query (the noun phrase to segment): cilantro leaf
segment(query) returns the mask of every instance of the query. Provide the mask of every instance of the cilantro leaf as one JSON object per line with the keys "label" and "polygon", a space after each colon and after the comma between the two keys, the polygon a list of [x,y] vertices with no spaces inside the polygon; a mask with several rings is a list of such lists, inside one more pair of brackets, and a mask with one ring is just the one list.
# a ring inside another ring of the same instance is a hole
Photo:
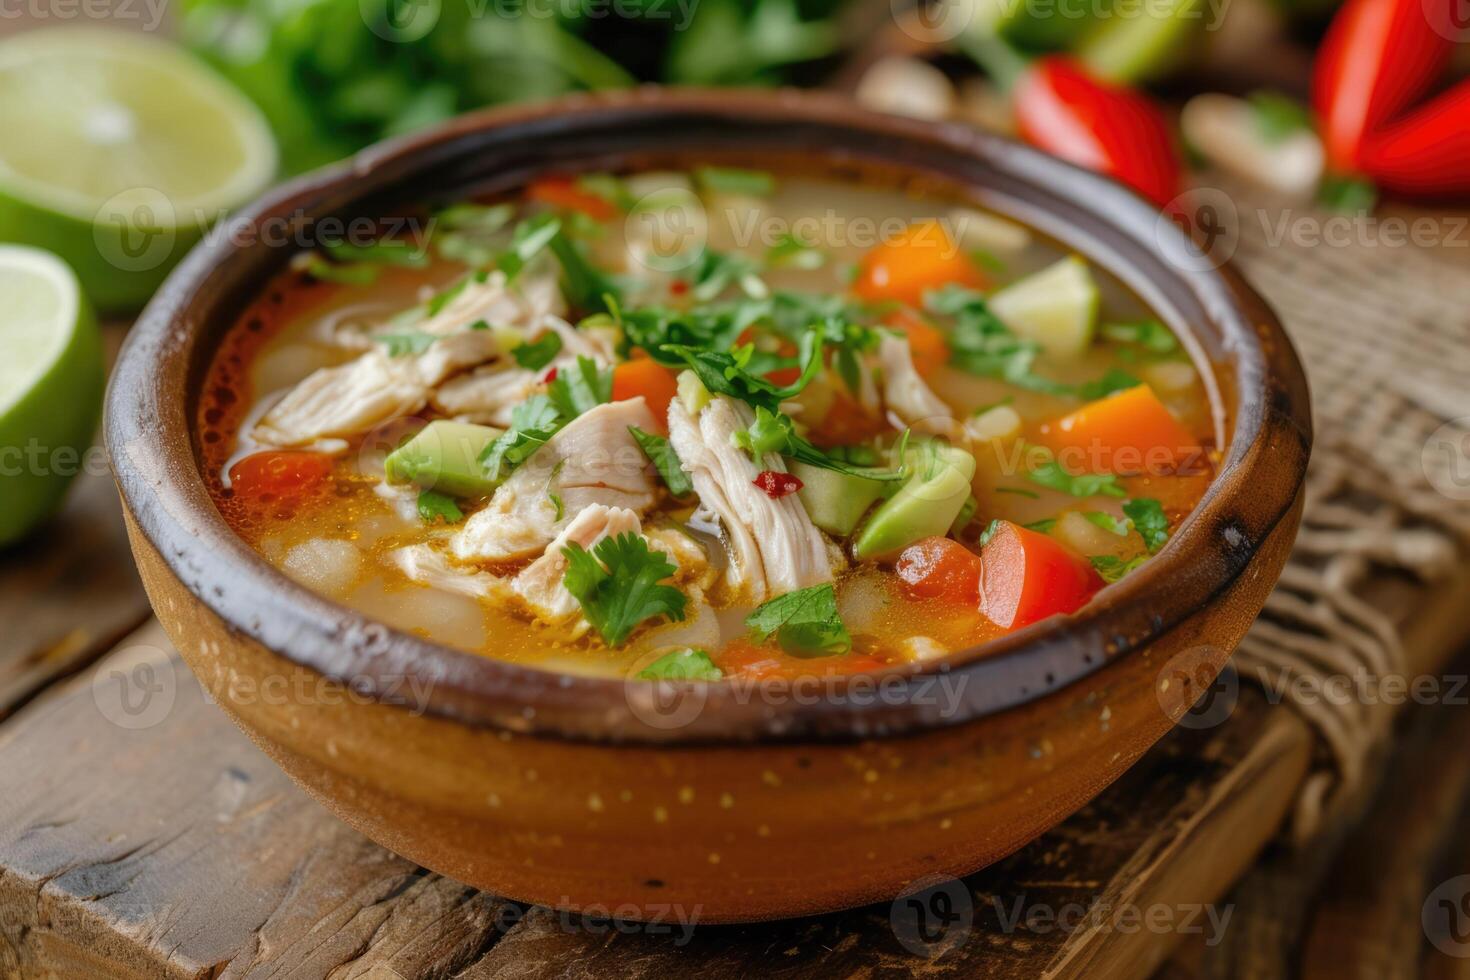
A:
{"label": "cilantro leaf", "polygon": [[318,255],[312,253],[300,267],[306,274],[319,281],[351,285],[369,285],[377,281],[380,271],[379,267],[369,263],[338,264],[330,262]]}
{"label": "cilantro leaf", "polygon": [[1138,386],[1142,383],[1139,379],[1128,373],[1117,368],[1110,368],[1102,377],[1085,382],[1078,386],[1076,390],[1079,397],[1089,401],[1100,399],[1117,392]]}
{"label": "cilantro leaf", "polygon": [[791,655],[801,657],[818,657],[845,653],[852,648],[851,638],[837,611],[834,587],[828,583],[791,592],[763,603],[747,617],[746,622],[758,642],[764,642],[774,634],[780,647]]}
{"label": "cilantro leaf", "polygon": [[1178,349],[1178,340],[1171,331],[1156,319],[1144,319],[1139,321],[1107,323],[1100,326],[1100,333],[1106,339],[1120,343],[1135,344],[1155,353],[1164,354],[1170,353]]}
{"label": "cilantro leaf", "polygon": [[687,598],[679,589],[659,582],[677,573],[677,568],[662,552],[650,548],[642,536],[629,532],[599,541],[590,553],[574,542],[561,549],[568,563],[564,584],[581,605],[585,616],[609,646],[617,646],[624,642],[635,627],[646,620],[660,616],[683,620]]}
{"label": "cilantro leaf", "polygon": [[728,395],[754,406],[763,406],[774,412],[781,402],[794,397],[806,388],[822,366],[821,354],[824,338],[817,330],[808,330],[798,343],[798,362],[801,366],[801,373],[790,385],[779,386],[749,369],[756,352],[753,345],[747,344],[733,351],[701,349],[686,345],[664,344],[662,350],[680,357],[711,393]]}
{"label": "cilantro leaf", "polygon": [[470,202],[460,202],[438,211],[434,217],[438,226],[457,231],[472,231],[483,234],[489,234],[500,230],[507,226],[515,215],[515,206],[507,202],[493,205],[483,205]]}
{"label": "cilantro leaf", "polygon": [[407,331],[399,333],[374,334],[373,339],[385,346],[390,357],[414,356],[424,353],[439,338],[431,334],[418,331]]}
{"label": "cilantro leaf", "polygon": [[421,519],[428,523],[433,523],[441,519],[448,524],[456,524],[464,520],[464,515],[454,499],[447,495],[430,490],[425,490],[419,494],[417,501],[417,511]]}
{"label": "cilantro leaf", "polygon": [[820,268],[827,261],[827,255],[817,247],[803,240],[791,232],[787,232],[766,250],[765,263],[768,267],[801,269],[809,271]]}
{"label": "cilantro leaf", "polygon": [[497,257],[495,264],[506,276],[507,280],[513,280],[528,263],[548,247],[561,231],[561,222],[554,214],[546,213],[520,222],[515,228],[509,248]]}
{"label": "cilantro leaf", "polygon": [[692,295],[697,301],[705,302],[715,299],[733,285],[738,285],[743,292],[754,298],[762,299],[770,292],[759,277],[756,263],[742,255],[720,252],[705,248],[691,268],[688,280],[692,286]]}
{"label": "cilantro leaf", "polygon": [[1314,129],[1312,113],[1301,103],[1280,93],[1267,90],[1252,92],[1247,98],[1253,112],[1256,126],[1264,142],[1273,145],[1280,144],[1299,131],[1310,131]]}
{"label": "cilantro leaf", "polygon": [[630,426],[629,431],[644,453],[652,462],[664,483],[672,494],[677,497],[686,496],[694,490],[689,476],[684,470],[676,453],[667,438],[656,434],[647,432],[635,426]]}
{"label": "cilantro leaf", "polygon": [[565,421],[548,396],[539,393],[519,405],[512,411],[512,426],[487,446],[479,458],[490,480],[499,481],[509,472],[529,458],[561,428]]}
{"label": "cilantro leaf", "polygon": [[763,197],[771,194],[775,187],[775,177],[768,172],[729,167],[703,166],[695,169],[694,173],[697,181],[706,190],[732,194],[746,195]]}
{"label": "cilantro leaf", "polygon": [[348,243],[325,244],[324,249],[332,258],[340,262],[368,263],[399,266],[417,269],[425,268],[428,264],[428,256],[423,246],[400,239],[384,239],[368,245],[356,245]]}
{"label": "cilantro leaf", "polygon": [[1048,461],[1032,469],[1026,476],[1034,483],[1075,497],[1088,497],[1100,495],[1122,498],[1126,496],[1126,491],[1119,485],[1117,476],[1113,474],[1091,474],[1073,475],[1055,461]]}
{"label": "cilantro leaf", "polygon": [[1018,337],[991,311],[981,293],[952,285],[925,294],[925,307],[929,312],[954,317],[954,324],[949,336],[952,364],[970,374],[1000,379],[1030,390],[1057,395],[1073,394],[1073,387],[1040,376],[1033,371],[1033,364],[1040,351],[1039,344]]}
{"label": "cilantro leaf", "polygon": [[705,650],[697,648],[686,648],[673,651],[661,657],[642,670],[637,676],[642,679],[663,680],[690,680],[715,681],[722,678],[723,673]]}
{"label": "cilantro leaf", "polygon": [[570,420],[604,403],[611,401],[612,393],[612,368],[602,369],[593,358],[579,356],[574,366],[563,368],[558,371],[556,379],[548,385],[548,394],[552,403],[563,418]]}
{"label": "cilantro leaf", "polygon": [[1139,498],[1123,502],[1122,509],[1143,538],[1150,554],[1158,552],[1167,542],[1169,537],[1169,522],[1161,504],[1158,500],[1150,498]]}
{"label": "cilantro leaf", "polygon": [[1089,561],[1093,567],[1106,582],[1110,583],[1117,582],[1146,561],[1147,555],[1140,555],[1128,560],[1124,560],[1112,555],[1089,556]]}
{"label": "cilantro leaf", "polygon": [[550,237],[549,244],[562,268],[563,287],[568,299],[573,306],[585,311],[608,311],[610,297],[615,301],[621,291],[614,281],[590,263],[576,243],[559,230]]}
{"label": "cilantro leaf", "polygon": [[511,354],[521,367],[531,370],[539,370],[547,366],[562,351],[563,343],[561,337],[554,331],[548,330],[534,341],[524,343],[512,349]]}
{"label": "cilantro leaf", "polygon": [[786,451],[794,434],[794,424],[789,417],[779,412],[773,412],[763,406],[758,406],[755,411],[755,421],[746,429],[737,431],[732,435],[736,446],[755,456],[773,452],[778,453]]}
{"label": "cilantro leaf", "polygon": [[1096,526],[1110,533],[1120,537],[1125,536],[1129,530],[1129,521],[1121,520],[1110,514],[1100,511],[1090,511],[1083,513],[1083,517]]}

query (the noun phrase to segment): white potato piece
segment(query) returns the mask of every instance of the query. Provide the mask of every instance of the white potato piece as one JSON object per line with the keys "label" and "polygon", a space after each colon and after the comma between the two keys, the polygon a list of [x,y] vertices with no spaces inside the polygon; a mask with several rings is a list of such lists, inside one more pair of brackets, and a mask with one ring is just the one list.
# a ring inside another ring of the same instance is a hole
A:
{"label": "white potato piece", "polygon": [[944,73],[929,63],[914,58],[891,56],[875,62],[864,75],[855,93],[858,102],[869,109],[920,119],[937,120],[947,117],[954,110],[955,88]]}
{"label": "white potato piece", "polygon": [[344,540],[328,539],[312,539],[292,547],[287,553],[282,564],[282,571],[304,586],[334,596],[339,596],[351,587],[361,573],[363,561],[361,552],[353,543]]}
{"label": "white potato piece", "polygon": [[1020,435],[1022,420],[1018,412],[1009,405],[997,405],[966,420],[964,424],[965,433],[972,441],[979,442],[1010,439]]}

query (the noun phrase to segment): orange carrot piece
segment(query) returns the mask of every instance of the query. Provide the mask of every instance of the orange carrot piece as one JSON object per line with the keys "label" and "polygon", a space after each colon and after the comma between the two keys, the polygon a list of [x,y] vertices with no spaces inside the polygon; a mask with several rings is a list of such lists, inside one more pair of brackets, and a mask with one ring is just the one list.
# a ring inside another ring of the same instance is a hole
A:
{"label": "orange carrot piece", "polygon": [[930,219],[912,223],[903,232],[870,250],[861,261],[853,292],[861,298],[872,302],[895,300],[917,308],[922,306],[924,292],[950,284],[974,288],[984,285],[978,270],[937,220]]}
{"label": "orange carrot piece", "polygon": [[1063,467],[1074,472],[1163,475],[1197,463],[1203,456],[1198,441],[1158,398],[1148,385],[1137,385],[1087,404],[1067,415],[1042,425],[1039,430],[1040,442],[1052,450]]}
{"label": "orange carrot piece", "polygon": [[677,378],[673,371],[646,357],[627,361],[614,367],[612,383],[612,400],[619,401],[643,396],[662,429],[666,427],[669,404],[677,393]]}

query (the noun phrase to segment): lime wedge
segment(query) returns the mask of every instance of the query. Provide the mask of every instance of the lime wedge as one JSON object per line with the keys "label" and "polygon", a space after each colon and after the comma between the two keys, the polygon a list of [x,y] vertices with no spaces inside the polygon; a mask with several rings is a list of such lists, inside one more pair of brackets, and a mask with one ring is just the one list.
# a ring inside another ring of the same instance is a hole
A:
{"label": "lime wedge", "polygon": [[990,309],[1004,324],[1021,337],[1036,342],[1049,354],[1066,357],[1076,356],[1086,350],[1093,338],[1100,298],[1098,289],[1085,262],[1076,256],[1071,256],[1017,281],[994,294],[989,301]]}
{"label": "lime wedge", "polygon": [[53,250],[69,262],[96,306],[109,310],[130,310],[143,304],[172,266],[222,213],[247,201],[264,189],[276,172],[275,143],[260,112],[204,64],[164,40],[117,31],[68,27],[26,32],[0,42],[0,239]]}
{"label": "lime wedge", "polygon": [[102,345],[95,319],[72,271],[56,256],[30,247],[0,245],[0,352],[0,482],[0,547],[18,539],[58,507],[68,483],[81,469],[98,421],[104,384]]}

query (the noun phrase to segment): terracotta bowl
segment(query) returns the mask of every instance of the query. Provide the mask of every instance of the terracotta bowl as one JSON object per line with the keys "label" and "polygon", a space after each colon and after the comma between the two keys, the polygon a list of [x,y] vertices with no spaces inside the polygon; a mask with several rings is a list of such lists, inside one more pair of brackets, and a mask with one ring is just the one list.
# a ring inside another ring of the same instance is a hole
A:
{"label": "terracotta bowl", "polygon": [[291,251],[250,235],[212,235],[174,273],[133,330],[109,390],[107,437],[138,563],[158,617],[204,685],[244,730],[314,797],[367,836],[427,867],[515,899],[576,910],[732,922],[798,915],[891,899],[924,876],[967,874],[1009,854],[1071,814],[1134,763],[1208,687],[1274,585],[1297,529],[1311,432],[1306,386],[1298,359],[1269,309],[1232,271],[1193,261],[1184,235],[1124,188],[1028,149],[969,129],[870,115],[835,97],[788,93],[715,93],[647,90],[467,116],[424,135],[380,146],[282,187],[234,219],[233,229],[371,213],[431,196],[516,186],[541,169],[595,168],[683,155],[798,155],[817,169],[875,165],[933,177],[1053,237],[1117,275],[1184,337],[1216,400],[1224,464],[1201,504],[1159,556],[1072,617],[1043,622],[941,664],[819,686],[660,685],[567,677],[492,661],[399,632],[295,585],[254,554],[217,515],[199,473],[190,425],[202,372],[224,329]]}

